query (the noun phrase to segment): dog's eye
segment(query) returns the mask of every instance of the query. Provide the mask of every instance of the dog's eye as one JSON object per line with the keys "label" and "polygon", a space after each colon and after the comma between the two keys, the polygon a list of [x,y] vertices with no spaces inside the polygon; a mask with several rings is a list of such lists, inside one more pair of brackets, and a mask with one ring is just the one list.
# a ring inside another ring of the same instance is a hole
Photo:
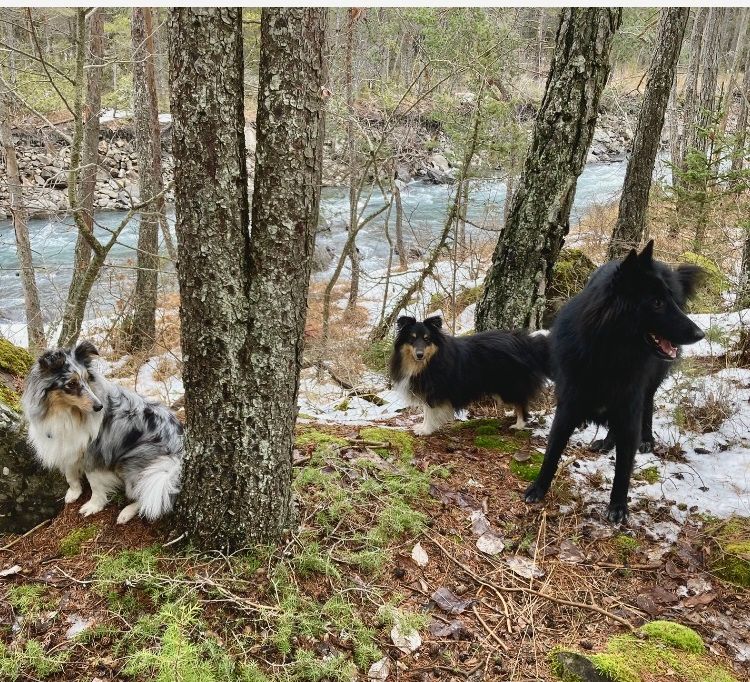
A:
{"label": "dog's eye", "polygon": [[659,311],[663,309],[665,304],[664,300],[661,298],[654,298],[652,301],[652,306],[654,310]]}
{"label": "dog's eye", "polygon": [[72,389],[76,389],[80,386],[76,380],[72,380],[67,383],[67,388]]}

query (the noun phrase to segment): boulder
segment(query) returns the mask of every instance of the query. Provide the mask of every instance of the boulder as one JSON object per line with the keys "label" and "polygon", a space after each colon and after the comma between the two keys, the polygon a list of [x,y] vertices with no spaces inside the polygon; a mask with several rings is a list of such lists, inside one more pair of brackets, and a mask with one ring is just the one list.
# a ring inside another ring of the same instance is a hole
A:
{"label": "boulder", "polygon": [[326,270],[333,260],[336,254],[334,250],[328,245],[316,244],[311,264],[312,272],[320,272]]}
{"label": "boulder", "polygon": [[60,474],[43,470],[37,462],[32,449],[26,441],[24,425],[20,413],[19,392],[21,379],[29,370],[32,360],[28,352],[0,338],[0,533],[23,533],[59,513],[63,506],[63,499],[67,485]]}

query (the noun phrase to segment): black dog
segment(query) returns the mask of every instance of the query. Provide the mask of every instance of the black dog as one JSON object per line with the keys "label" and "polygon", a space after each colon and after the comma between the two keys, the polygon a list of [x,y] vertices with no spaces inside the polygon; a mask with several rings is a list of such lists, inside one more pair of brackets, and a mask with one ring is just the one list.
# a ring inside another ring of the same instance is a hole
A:
{"label": "black dog", "polygon": [[430,317],[421,322],[412,317],[402,316],[397,321],[398,331],[391,360],[390,374],[394,385],[410,402],[424,407],[424,421],[414,429],[418,435],[429,435],[454,418],[455,411],[467,407],[471,402],[484,397],[492,397],[514,406],[518,421],[510,428],[524,428],[528,417],[528,405],[541,389],[549,372],[549,349],[546,335],[531,335],[521,332],[489,331],[464,337],[453,337],[442,332],[442,319],[438,316]]}
{"label": "black dog", "polygon": [[543,499],[555,474],[561,454],[575,429],[585,423],[607,424],[610,432],[600,445],[603,449],[616,445],[615,475],[611,494],[608,519],[617,524],[628,518],[627,495],[636,449],[651,447],[654,393],[679,355],[679,346],[700,341],[705,335],[684,313],[685,302],[693,295],[704,273],[698,266],[682,265],[675,270],[653,258],[653,240],[640,254],[633,249],[624,260],[607,262],[593,274],[584,289],[564,306],[554,323],[550,339],[553,377],[556,383],[557,407],[542,467],[536,480],[527,489],[525,499],[530,503]]}

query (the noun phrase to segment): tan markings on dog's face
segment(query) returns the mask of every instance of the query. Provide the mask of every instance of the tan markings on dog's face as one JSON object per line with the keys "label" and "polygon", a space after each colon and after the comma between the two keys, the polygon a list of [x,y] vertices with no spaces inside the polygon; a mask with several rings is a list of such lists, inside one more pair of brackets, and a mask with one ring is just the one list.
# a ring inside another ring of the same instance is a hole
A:
{"label": "tan markings on dog's face", "polygon": [[90,390],[85,386],[81,377],[78,373],[74,373],[69,378],[65,385],[49,392],[47,400],[49,412],[61,411],[65,410],[71,412],[80,419],[83,419],[85,413],[89,413],[94,411],[94,401]]}
{"label": "tan markings on dog's face", "polygon": [[429,344],[424,347],[424,354],[421,360],[416,357],[416,350],[414,346],[410,344],[401,346],[401,351],[402,363],[407,375],[412,376],[418,375],[423,370],[438,351],[437,345]]}

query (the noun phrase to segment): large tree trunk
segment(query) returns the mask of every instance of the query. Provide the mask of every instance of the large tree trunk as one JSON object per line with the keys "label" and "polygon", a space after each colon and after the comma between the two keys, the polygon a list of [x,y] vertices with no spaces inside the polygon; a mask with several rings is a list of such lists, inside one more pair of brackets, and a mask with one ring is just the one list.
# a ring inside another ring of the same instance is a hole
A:
{"label": "large tree trunk", "polygon": [[[83,281],[91,259],[91,245],[83,231],[93,235],[93,208],[99,157],[99,116],[101,108],[101,81],[104,59],[104,13],[102,9],[92,9],[88,16],[88,49],[84,49],[86,45],[85,25],[80,15],[86,11],[79,8],[79,29],[77,55],[76,97],[74,106],[76,117],[73,149],[71,153],[71,170],[69,176],[69,203],[74,215],[78,233],[76,242],[72,280],[68,292],[59,341],[61,345],[74,343],[80,332],[87,300],[81,301],[85,288]],[[84,82],[85,86],[85,106],[82,102]],[[84,59],[88,68],[83,69]]]}
{"label": "large tree trunk", "polygon": [[28,230],[28,213],[25,207],[22,187],[15,148],[13,144],[10,114],[10,92],[2,92],[0,96],[0,143],[3,148],[5,157],[9,203],[16,241],[22,287],[23,289],[29,346],[34,354],[41,352],[46,346],[41,309],[32,258],[32,254]]}
{"label": "large tree trunk", "polygon": [[660,143],[666,110],[689,14],[689,8],[663,8],[656,42],[656,48],[649,68],[644,97],[640,112],[631,156],[628,165],[624,182],[618,217],[608,249],[608,259],[615,259],[625,255],[630,249],[638,246],[644,236],[649,196],[654,166]]}
{"label": "large tree trunk", "polygon": [[276,541],[291,519],[291,456],[309,277],[319,205],[323,139],[324,11],[319,9],[263,9],[262,16],[252,238],[249,234],[244,132],[241,10],[182,8],[171,10],[169,23],[176,203],[187,433],[183,483],[177,515],[192,542],[201,547],[231,549]]}
{"label": "large tree trunk", "polygon": [[[131,32],[133,55],[133,97],[135,136],[138,159],[140,200],[151,199],[162,191],[160,133],[153,56],[153,32],[150,8],[136,8],[132,10]],[[156,308],[159,260],[158,249],[159,207],[152,204],[140,213],[137,261],[137,272],[130,344],[131,350],[136,351],[152,347],[155,339],[156,329]]]}
{"label": "large tree trunk", "polygon": [[556,46],[544,97],[536,120],[531,143],[507,223],[501,233],[485,283],[483,296],[476,309],[476,330],[523,327],[538,328],[542,323],[546,290],[554,264],[569,228],[569,217],[578,177],[583,169],[594,130],[600,97],[610,71],[610,52],[614,35],[620,25],[622,12],[619,8],[566,8],[562,12],[557,34]]}

